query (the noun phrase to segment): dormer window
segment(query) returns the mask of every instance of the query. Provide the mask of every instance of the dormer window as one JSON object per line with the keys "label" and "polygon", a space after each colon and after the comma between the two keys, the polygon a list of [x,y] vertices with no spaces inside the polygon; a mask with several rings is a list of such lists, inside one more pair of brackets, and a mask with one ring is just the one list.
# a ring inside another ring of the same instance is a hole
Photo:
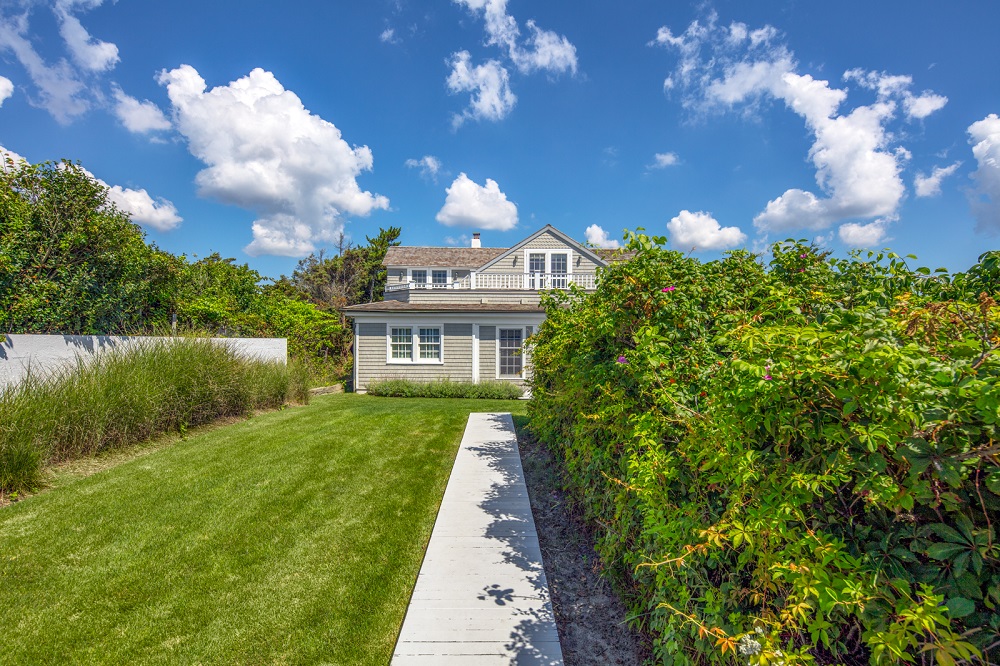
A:
{"label": "dormer window", "polygon": [[435,285],[446,285],[448,282],[448,278],[449,270],[432,270],[432,283]]}
{"label": "dormer window", "polygon": [[427,270],[423,269],[413,269],[411,273],[411,281],[415,283],[423,284],[427,283]]}

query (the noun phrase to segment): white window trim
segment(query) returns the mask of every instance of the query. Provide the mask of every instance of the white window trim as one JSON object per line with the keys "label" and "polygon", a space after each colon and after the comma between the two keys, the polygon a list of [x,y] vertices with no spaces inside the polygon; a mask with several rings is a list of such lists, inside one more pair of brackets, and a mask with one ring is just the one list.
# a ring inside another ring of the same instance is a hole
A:
{"label": "white window trim", "polygon": [[567,247],[558,249],[537,249],[525,248],[523,260],[524,272],[524,284],[527,289],[530,285],[530,278],[529,259],[531,254],[545,254],[545,268],[543,282],[544,286],[536,285],[532,288],[536,290],[553,288],[550,283],[553,275],[552,266],[552,254],[565,254],[567,257],[567,271],[565,274],[565,280],[566,284],[562,287],[554,287],[559,289],[563,289],[567,287],[573,282],[574,254],[571,248]]}
{"label": "white window trim", "polygon": [[447,276],[445,285],[449,287],[453,284],[453,269],[451,268],[414,266],[406,268],[406,283],[413,283],[413,271],[426,271],[428,280],[428,282],[420,284],[433,285],[433,271],[447,271]]}
{"label": "white window trim", "polygon": [[[435,322],[416,322],[406,321],[404,322],[394,322],[386,323],[386,364],[410,366],[417,365],[445,365],[445,343],[444,324]],[[419,328],[434,328],[440,330],[440,344],[441,354],[440,359],[419,359]],[[400,359],[392,357],[392,328],[411,328],[412,354],[411,359]]]}
{"label": "white window trim", "polygon": [[[521,326],[515,325],[497,325],[495,329],[495,378],[498,380],[512,380],[517,379],[524,380],[528,357],[526,353],[527,329],[529,326],[525,325]],[[500,375],[500,329],[509,330],[520,330],[522,335],[522,344],[521,349],[522,367],[519,375]]]}
{"label": "white window trim", "polygon": [[525,274],[530,273],[529,264],[529,258],[531,254],[545,254],[545,274],[552,274],[551,266],[552,268],[551,256],[554,254],[563,254],[567,255],[567,275],[572,277],[574,264],[574,254],[572,249],[567,247],[563,249],[536,249],[526,248],[524,251],[523,265]]}

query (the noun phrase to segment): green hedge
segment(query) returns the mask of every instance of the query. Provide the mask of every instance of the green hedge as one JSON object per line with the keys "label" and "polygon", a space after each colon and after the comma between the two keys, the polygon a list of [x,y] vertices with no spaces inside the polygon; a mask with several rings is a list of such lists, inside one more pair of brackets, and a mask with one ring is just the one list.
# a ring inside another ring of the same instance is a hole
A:
{"label": "green hedge", "polygon": [[513,383],[494,381],[475,383],[469,383],[441,380],[430,382],[418,382],[402,379],[390,379],[370,383],[367,390],[369,395],[384,397],[454,398],[489,399],[511,400],[522,398],[523,390]]}
{"label": "green hedge", "polygon": [[605,270],[594,295],[550,296],[547,320],[533,340],[534,379],[529,410],[533,432],[562,457],[574,496],[601,533],[598,550],[631,604],[636,623],[653,634],[658,664],[896,663],[931,658],[944,665],[975,659],[1000,660],[1000,555],[995,528],[1000,521],[1000,358],[1000,310],[995,302],[997,253],[989,253],[966,275],[910,269],[896,254],[854,254],[850,260],[834,260],[801,241],[776,244],[768,267],[746,252],[731,253],[724,260],[706,263],[660,248],[665,239],[634,236],[629,245],[637,258]]}
{"label": "green hedge", "polygon": [[137,342],[123,351],[104,352],[90,358],[80,357],[76,364],[47,377],[30,376],[21,383],[0,392],[0,492],[32,489],[38,484],[43,464],[85,456],[144,440],[158,433],[181,430],[222,417],[244,415],[256,409],[278,407],[288,399],[303,402],[308,398],[305,373],[299,367],[244,359],[227,348],[204,339],[180,339]]}

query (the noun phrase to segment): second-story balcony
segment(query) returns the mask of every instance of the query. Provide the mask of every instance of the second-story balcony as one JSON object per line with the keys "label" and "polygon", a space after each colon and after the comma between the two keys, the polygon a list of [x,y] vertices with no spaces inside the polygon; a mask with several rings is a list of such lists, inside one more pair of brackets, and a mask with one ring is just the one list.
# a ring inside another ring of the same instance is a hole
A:
{"label": "second-story balcony", "polygon": [[392,284],[387,284],[385,291],[392,292],[410,290],[473,290],[496,291],[534,291],[556,289],[568,289],[572,284],[586,290],[596,289],[596,275],[592,273],[577,274],[553,273],[474,273],[470,275],[456,280],[440,282],[417,282],[411,281]]}

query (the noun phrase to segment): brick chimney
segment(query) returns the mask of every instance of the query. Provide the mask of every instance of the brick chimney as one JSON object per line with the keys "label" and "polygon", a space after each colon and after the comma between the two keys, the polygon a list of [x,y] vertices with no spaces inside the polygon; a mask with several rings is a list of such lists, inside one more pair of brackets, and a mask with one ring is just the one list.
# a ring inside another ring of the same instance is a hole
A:
{"label": "brick chimney", "polygon": [[471,247],[474,248],[480,248],[481,246],[480,233],[477,232],[472,234]]}

